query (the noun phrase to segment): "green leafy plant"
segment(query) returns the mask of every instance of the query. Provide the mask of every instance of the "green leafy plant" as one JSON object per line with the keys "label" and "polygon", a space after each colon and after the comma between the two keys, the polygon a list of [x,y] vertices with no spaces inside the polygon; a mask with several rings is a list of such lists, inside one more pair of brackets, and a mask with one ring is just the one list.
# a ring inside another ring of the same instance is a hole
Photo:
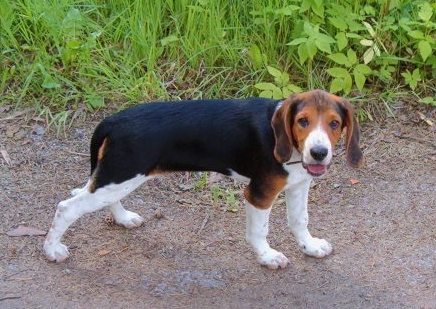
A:
{"label": "green leafy plant", "polygon": [[326,70],[329,75],[333,77],[333,79],[330,85],[330,91],[334,93],[342,91],[347,94],[352,90],[353,82],[356,86],[358,90],[362,91],[364,87],[367,77],[372,73],[372,69],[367,65],[359,62],[355,51],[352,48],[348,49],[346,54],[342,53],[337,53],[329,55],[327,57],[336,63],[344,67],[333,67]]}
{"label": "green leafy plant", "polygon": [[239,210],[239,202],[235,195],[237,195],[236,191],[229,189],[224,190],[216,186],[211,186],[212,201],[215,206],[220,202],[218,201],[224,201],[226,205],[226,211],[231,212],[238,212]]}
{"label": "green leafy plant", "polygon": [[302,92],[301,88],[291,83],[289,74],[281,71],[271,66],[267,66],[267,70],[270,75],[274,78],[274,83],[268,82],[263,82],[255,84],[254,87],[261,91],[259,94],[260,97],[272,98],[277,99],[281,99],[289,97],[290,94],[298,92]]}

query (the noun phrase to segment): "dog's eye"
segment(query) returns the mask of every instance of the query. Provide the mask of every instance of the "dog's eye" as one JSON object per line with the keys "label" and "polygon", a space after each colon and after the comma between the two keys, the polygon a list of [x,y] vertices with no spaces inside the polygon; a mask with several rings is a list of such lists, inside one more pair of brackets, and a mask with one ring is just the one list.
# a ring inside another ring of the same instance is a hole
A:
{"label": "dog's eye", "polygon": [[331,129],[335,130],[338,129],[339,125],[339,122],[335,120],[333,120],[330,124]]}
{"label": "dog's eye", "polygon": [[305,127],[309,126],[309,121],[305,118],[301,118],[297,120],[298,124],[304,128]]}

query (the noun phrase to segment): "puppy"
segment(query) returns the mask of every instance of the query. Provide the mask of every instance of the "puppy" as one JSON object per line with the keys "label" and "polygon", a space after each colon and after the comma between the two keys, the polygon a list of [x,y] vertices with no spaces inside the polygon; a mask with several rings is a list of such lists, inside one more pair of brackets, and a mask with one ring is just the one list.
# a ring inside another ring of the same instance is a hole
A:
{"label": "puppy", "polygon": [[318,89],[305,93],[295,94],[284,100],[257,98],[234,100],[208,100],[148,103],[132,107],[105,119],[97,126],[91,140],[91,173],[85,188],[73,190],[73,197],[59,203],[53,222],[44,244],[44,251],[50,261],[64,261],[69,255],[67,247],[61,243],[61,238],[69,226],[82,215],[107,207],[111,211],[116,222],[128,228],[138,227],[143,223],[143,217],[122,207],[120,200],[149,179],[173,171],[212,171],[246,181],[247,185],[244,190],[246,214],[246,239],[256,252],[259,263],[273,269],[286,267],[290,261],[282,253],[271,248],[267,240],[269,215],[273,204],[280,192],[285,191],[288,225],[303,253],[320,258],[332,253],[332,247],[326,240],[313,237],[308,230],[308,193],[312,178],[325,174],[331,162],[335,146],[346,127],[346,157],[349,165],[358,168],[363,165],[363,155],[359,146],[359,127],[353,115],[352,105],[346,100]]}

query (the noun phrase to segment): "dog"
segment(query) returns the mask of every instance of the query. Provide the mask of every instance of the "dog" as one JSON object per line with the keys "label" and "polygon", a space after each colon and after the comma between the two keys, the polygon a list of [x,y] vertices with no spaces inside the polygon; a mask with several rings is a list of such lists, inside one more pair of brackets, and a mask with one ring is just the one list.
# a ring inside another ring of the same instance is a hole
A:
{"label": "dog", "polygon": [[280,192],[285,191],[288,225],[302,252],[307,255],[321,258],[330,254],[333,248],[326,240],[313,237],[308,230],[308,194],[312,178],[321,176],[326,173],[331,162],[335,146],[346,127],[345,144],[348,166],[359,168],[364,164],[364,157],[359,145],[359,126],[353,114],[353,106],[345,99],[321,90],[314,90],[304,93],[294,94],[283,100],[256,98],[228,100],[206,100],[144,103],[127,109],[105,119],[96,127],[90,143],[91,167],[90,176],[84,188],[72,190],[73,197],[58,204],[54,219],[44,244],[44,252],[49,261],[61,262],[69,257],[69,250],[60,242],[64,233],[72,223],[84,214],[108,207],[117,223],[128,228],[138,227],[144,222],[141,216],[124,208],[119,201],[149,179],[173,171],[213,171],[248,182],[244,190],[246,217],[246,240],[254,249],[259,263],[271,269],[284,268],[290,263],[285,255],[269,246],[267,239],[269,215],[273,204]]}

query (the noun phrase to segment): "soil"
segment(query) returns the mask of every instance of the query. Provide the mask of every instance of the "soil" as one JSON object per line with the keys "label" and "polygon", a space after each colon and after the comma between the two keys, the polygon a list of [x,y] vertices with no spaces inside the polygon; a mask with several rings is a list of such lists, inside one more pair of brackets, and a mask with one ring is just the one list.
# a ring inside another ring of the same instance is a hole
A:
{"label": "soil", "polygon": [[[125,207],[141,214],[146,222],[139,228],[127,229],[114,225],[107,211],[101,211],[81,217],[66,233],[63,241],[70,247],[71,257],[64,263],[48,263],[42,252],[44,236],[25,236],[11,237],[7,233],[20,225],[48,231],[58,202],[69,197],[69,190],[84,185],[89,173],[88,145],[92,130],[104,115],[100,113],[75,120],[72,125],[57,130],[30,110],[15,111],[8,107],[0,108],[0,262],[0,308],[16,309],[25,308],[275,308],[436,308],[436,132],[429,119],[422,120],[412,106],[396,109],[396,115],[361,125],[362,143],[367,163],[362,170],[349,169],[345,164],[343,146],[339,145],[327,177],[316,179],[310,193],[310,230],[314,236],[328,239],[334,247],[334,253],[323,259],[310,258],[300,253],[287,227],[283,196],[279,197],[272,214],[269,240],[272,246],[286,254],[292,263],[286,269],[270,270],[257,264],[254,253],[244,240],[245,219],[241,192],[242,184],[212,174],[194,173],[177,173],[165,178],[158,178],[148,182],[124,200]],[[436,112],[427,110],[427,115],[434,120]]]}

